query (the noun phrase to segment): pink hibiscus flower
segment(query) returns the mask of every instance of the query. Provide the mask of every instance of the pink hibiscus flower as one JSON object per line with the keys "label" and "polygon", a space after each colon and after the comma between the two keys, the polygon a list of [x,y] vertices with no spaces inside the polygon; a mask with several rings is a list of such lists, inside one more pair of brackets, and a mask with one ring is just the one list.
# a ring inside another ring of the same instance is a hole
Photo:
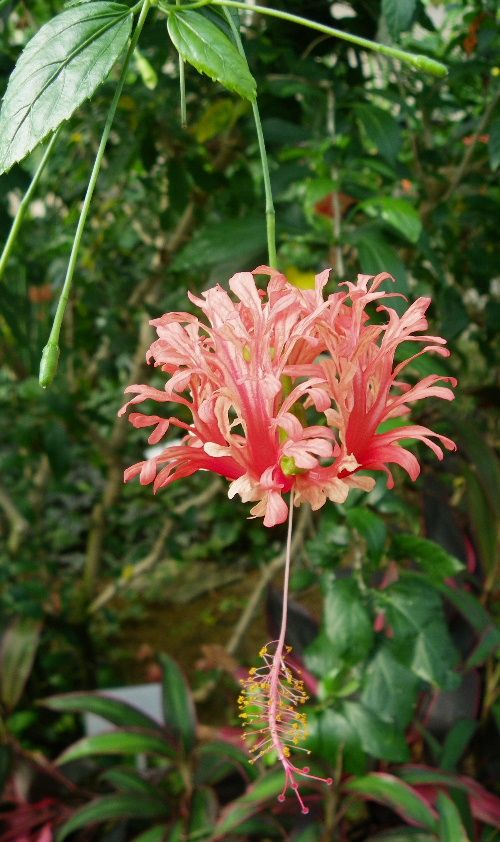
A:
{"label": "pink hibiscus flower", "polygon": [[[382,282],[391,278],[386,272],[374,277],[363,275],[324,301],[323,289],[328,279],[328,270],[317,276],[315,290],[298,290],[282,274],[262,266],[253,273],[271,275],[265,292],[258,290],[252,273],[238,273],[228,282],[236,303],[219,285],[191,299],[205,314],[208,324],[189,313],[169,313],[152,322],[159,333],[146,358],[170,376],[163,390],[142,384],[130,385],[125,392],[135,395],[119,412],[146,400],[179,404],[183,417],[131,413],[129,419],[135,427],[154,427],[148,443],[158,445],[172,425],[185,430],[184,442],[125,470],[126,482],[139,474],[142,485],[153,483],[156,491],[203,468],[230,479],[229,496],[239,495],[244,502],[255,502],[251,514],[270,526],[285,521],[289,510],[282,496],[294,487],[296,505],[306,499],[316,510],[327,500],[343,503],[352,487],[371,490],[375,479],[360,472],[364,469],[387,471],[389,487],[394,484],[388,464],[400,464],[415,480],[420,470],[417,458],[400,443],[404,439],[421,439],[441,460],[444,448],[454,449],[453,441],[420,425],[401,426],[386,432],[378,431],[383,421],[410,413],[410,404],[429,395],[451,400],[454,393],[438,381],[455,383],[454,379],[431,374],[412,387],[398,378],[410,361],[427,352],[448,355],[443,338],[418,334],[427,328],[426,312],[431,299],[419,298],[402,317],[384,303],[377,308],[388,316],[385,324],[372,324],[366,311],[367,305],[396,295],[378,290]],[[424,342],[424,348],[403,362],[395,363],[395,352],[402,342]]]}

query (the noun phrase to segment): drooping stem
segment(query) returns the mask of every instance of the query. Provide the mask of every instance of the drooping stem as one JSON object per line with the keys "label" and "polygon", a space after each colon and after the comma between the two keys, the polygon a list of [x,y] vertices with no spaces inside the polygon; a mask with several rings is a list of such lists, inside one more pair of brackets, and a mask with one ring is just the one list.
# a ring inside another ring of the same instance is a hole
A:
{"label": "drooping stem", "polygon": [[[277,9],[241,2],[241,0],[210,0],[211,5],[249,10],[253,13],[257,13],[277,18],[301,25],[320,32],[352,43],[359,47],[393,58],[435,76],[442,77],[446,76],[448,71],[445,65],[438,61],[422,54],[416,54],[384,44],[379,43],[330,26]],[[196,8],[198,3],[190,4],[189,8]],[[206,5],[205,1],[199,5]]]}
{"label": "drooping stem", "polygon": [[40,178],[51,155],[60,133],[62,127],[59,127],[52,136],[29,186],[19,206],[11,227],[9,234],[0,258],[0,279],[3,277],[7,264],[21,226],[32,198],[38,185]]}
{"label": "drooping stem", "polygon": [[73,243],[63,286],[57,307],[48,341],[43,351],[40,367],[39,380],[41,386],[45,388],[52,382],[57,371],[59,352],[59,337],[64,315],[69,298],[75,269],[82,238],[94,191],[99,174],[118,104],[125,82],[131,58],[137,44],[149,10],[152,0],[144,0],[142,5],[140,14],[125,57],[122,69],[108,113],[82,207]]}
{"label": "drooping stem", "polygon": [[[259,148],[264,186],[265,196],[266,229],[269,267],[277,268],[276,242],[275,223],[275,212],[270,177],[269,166],[263,133],[261,120],[257,100],[252,103],[252,108]],[[223,11],[230,27],[238,50],[242,56],[246,61],[246,57],[241,39],[240,34],[228,9],[224,8]]]}

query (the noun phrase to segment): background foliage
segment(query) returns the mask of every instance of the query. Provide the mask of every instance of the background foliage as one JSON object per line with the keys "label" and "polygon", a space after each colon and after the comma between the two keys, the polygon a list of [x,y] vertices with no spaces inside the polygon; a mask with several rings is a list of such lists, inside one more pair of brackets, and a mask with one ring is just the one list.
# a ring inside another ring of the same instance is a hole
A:
{"label": "background foliage", "polygon": [[[122,486],[123,467],[137,460],[143,438],[116,417],[124,384],[142,381],[150,331],[146,320],[168,310],[185,310],[187,288],[196,291],[267,260],[262,181],[250,103],[186,67],[188,128],[179,126],[178,62],[161,9],[152,9],[125,81],[77,266],[75,288],[64,325],[60,369],[52,388],[42,392],[36,377],[64,275],[80,207],[121,64],[64,126],[0,285],[0,467],[0,617],[4,633],[0,657],[2,840],[38,839],[46,827],[75,839],[200,839],[387,840],[413,842],[498,839],[500,806],[492,791],[498,776],[498,634],[493,613],[498,533],[498,475],[494,408],[498,394],[494,335],[500,312],[500,283],[494,261],[500,152],[498,45],[494,2],[476,0],[442,4],[417,0],[345,3],[331,4],[296,2],[276,6],[352,32],[430,54],[449,65],[449,77],[440,81],[278,20],[244,13],[245,50],[257,84],[277,212],[279,264],[293,283],[306,286],[321,267],[333,266],[333,281],[388,269],[408,296],[433,295],[432,327],[450,341],[452,359],[431,364],[459,376],[459,396],[452,408],[429,407],[425,419],[458,440],[459,452],[438,466],[426,457],[420,482],[389,493],[381,480],[369,495],[351,494],[346,505],[300,514],[295,543],[294,599],[289,637],[311,690],[310,746],[321,774],[335,773],[334,789],[310,793],[311,815],[299,824],[293,804],[277,805],[282,773],[249,767],[237,742],[235,707],[238,674],[278,624],[282,531],[246,520],[246,508],[226,498],[223,485],[201,473],[156,498],[136,485]],[[59,0],[0,3],[0,70],[2,90],[25,43],[64,6]],[[40,698],[146,680],[163,680],[165,729],[114,703],[83,695],[56,696],[42,708]],[[1,177],[0,237],[6,240],[14,213],[44,150],[40,148]],[[82,710],[104,711],[120,732],[79,741]],[[262,597],[260,613],[245,610],[253,595]],[[40,760],[40,750],[52,760],[65,749],[61,767]]]}

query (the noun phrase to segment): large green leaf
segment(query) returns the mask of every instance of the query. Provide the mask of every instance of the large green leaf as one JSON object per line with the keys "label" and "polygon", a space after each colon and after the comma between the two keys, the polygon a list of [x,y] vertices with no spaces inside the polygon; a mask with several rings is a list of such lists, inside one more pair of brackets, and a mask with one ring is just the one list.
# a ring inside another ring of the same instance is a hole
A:
{"label": "large green leaf", "polygon": [[437,806],[439,814],[439,836],[440,842],[471,842],[462,823],[458,809],[452,800],[442,792],[440,792],[437,799]]}
{"label": "large green leaf", "polygon": [[0,700],[7,710],[12,710],[18,702],[22,694],[26,682],[31,671],[38,646],[41,629],[41,623],[31,618],[16,618],[4,632],[0,646]]}
{"label": "large green leaf", "polygon": [[364,604],[362,596],[357,583],[352,579],[339,579],[330,584],[326,592],[324,618],[325,631],[331,643],[332,649],[339,657],[353,664],[363,659],[370,652],[373,642],[373,631],[371,618]]}
{"label": "large green leaf", "polygon": [[386,643],[379,650],[367,666],[361,700],[364,705],[376,713],[383,720],[388,723],[392,723],[398,727],[403,728],[409,724],[415,706],[417,693],[420,681],[409,669],[398,661],[391,653],[390,644]]}
{"label": "large green leaf", "polygon": [[441,601],[438,593],[429,583],[415,575],[406,574],[386,589],[377,593],[377,598],[381,608],[385,610],[388,621],[394,632],[392,647],[393,654],[406,665],[418,676],[436,686],[448,689],[458,686],[459,678],[453,671],[458,655],[451,641],[444,617]]}
{"label": "large green leaf", "polygon": [[114,725],[126,727],[160,728],[157,722],[133,706],[123,701],[108,696],[104,693],[76,693],[78,692],[54,696],[44,700],[43,704],[53,710],[67,712],[81,712],[90,713],[102,717]]}
{"label": "large green leaf", "polygon": [[451,577],[464,570],[464,564],[455,557],[447,552],[438,544],[430,540],[414,535],[396,535],[393,542],[393,548],[397,558],[407,557],[412,559],[420,564],[424,571],[430,579],[439,582]]}
{"label": "large green leaf", "polygon": [[364,211],[367,215],[377,217],[392,227],[406,239],[412,243],[416,243],[420,236],[422,229],[422,223],[418,211],[411,203],[404,199],[400,198],[386,197],[369,198],[357,207]]}
{"label": "large green leaf", "polygon": [[168,19],[168,30],[172,41],[183,59],[192,65],[200,72],[204,73],[214,80],[252,102],[256,96],[256,83],[248,68],[246,61],[240,54],[234,45],[214,23],[196,11],[185,10],[177,12],[171,10]]}
{"label": "large green leaf", "polygon": [[153,754],[171,758],[176,755],[171,746],[158,734],[137,729],[135,730],[117,730],[107,733],[103,733],[83,738],[72,745],[59,756],[58,763],[63,764],[74,760],[96,755],[120,755]]}
{"label": "large green leaf", "polygon": [[76,830],[86,826],[110,820],[137,819],[151,820],[168,816],[168,809],[164,799],[151,799],[144,796],[140,798],[134,797],[130,794],[124,794],[107,796],[94,800],[76,812],[63,826],[56,835],[56,842],[61,842]]}
{"label": "large green leaf", "polygon": [[376,147],[380,153],[389,163],[394,164],[402,144],[402,135],[399,125],[389,112],[373,105],[363,103],[355,106],[355,112],[363,129],[368,148]]}
{"label": "large green leaf", "polygon": [[393,724],[386,723],[372,711],[357,702],[344,702],[343,710],[347,719],[359,737],[363,750],[373,757],[388,761],[399,762],[408,761],[410,756],[404,733],[396,729]]}
{"label": "large green leaf", "polygon": [[416,0],[382,0],[382,13],[385,19],[390,34],[392,38],[397,39],[401,32],[406,30],[410,27],[416,6]]}
{"label": "large green leaf", "polygon": [[128,7],[119,3],[98,0],[65,10],[42,27],[23,51],[10,78],[0,115],[0,172],[6,171],[16,162],[21,160],[41,141],[63,121],[68,119],[83,101],[90,97],[106,77],[127,43],[131,30],[133,17]]}
{"label": "large green leaf", "polygon": [[196,741],[196,716],[193,699],[183,674],[175,661],[166,654],[161,654],[159,659],[163,669],[163,677],[162,696],[164,719],[165,723],[173,735],[187,753],[192,749]]}
{"label": "large green leaf", "polygon": [[386,804],[404,817],[430,830],[434,830],[436,825],[435,815],[424,799],[405,783],[393,775],[382,773],[374,773],[349,781],[345,786],[346,790],[358,793],[366,797]]}
{"label": "large green leaf", "polygon": [[359,735],[343,713],[332,709],[328,708],[324,710],[312,711],[308,714],[308,735],[307,746],[315,757],[324,759],[331,768],[335,767],[340,752],[342,756],[343,768],[350,774],[363,774],[366,770],[366,757],[361,745]]}

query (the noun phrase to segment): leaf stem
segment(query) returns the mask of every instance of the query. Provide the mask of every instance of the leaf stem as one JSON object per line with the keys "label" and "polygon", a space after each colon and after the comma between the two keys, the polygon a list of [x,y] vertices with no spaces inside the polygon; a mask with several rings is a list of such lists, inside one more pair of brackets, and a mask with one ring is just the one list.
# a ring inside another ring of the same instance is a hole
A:
{"label": "leaf stem", "polygon": [[[270,178],[269,165],[259,110],[256,99],[251,103],[259,148],[264,185],[265,197],[266,229],[269,267],[273,268],[277,268],[276,240],[276,233],[275,212]],[[238,50],[241,56],[246,60],[246,56],[241,39],[240,34],[228,9],[224,8],[223,11],[230,27]]]}
{"label": "leaf stem", "polygon": [[20,204],[14,219],[6,242],[0,258],[0,279],[3,277],[8,261],[24,218],[43,171],[50,157],[61,130],[60,126],[53,134],[29,186]]}
{"label": "leaf stem", "polygon": [[94,191],[101,167],[105,150],[126,78],[131,58],[137,44],[149,10],[152,0],[143,0],[141,11],[126,54],[121,72],[108,113],[89,181],[83,203],[71,251],[65,278],[48,341],[43,351],[40,365],[39,380],[40,385],[45,388],[52,382],[57,371],[59,352],[59,337],[64,315],[69,298],[76,264],[83,234]]}
{"label": "leaf stem", "polygon": [[[301,25],[333,37],[339,38],[361,47],[400,61],[435,76],[442,77],[446,76],[448,71],[444,64],[425,55],[411,53],[405,50],[378,43],[342,30],[337,29],[315,21],[277,9],[242,2],[238,0],[211,0],[211,5],[248,10],[254,13],[258,13]],[[195,8],[197,4],[193,4],[188,8]]]}

